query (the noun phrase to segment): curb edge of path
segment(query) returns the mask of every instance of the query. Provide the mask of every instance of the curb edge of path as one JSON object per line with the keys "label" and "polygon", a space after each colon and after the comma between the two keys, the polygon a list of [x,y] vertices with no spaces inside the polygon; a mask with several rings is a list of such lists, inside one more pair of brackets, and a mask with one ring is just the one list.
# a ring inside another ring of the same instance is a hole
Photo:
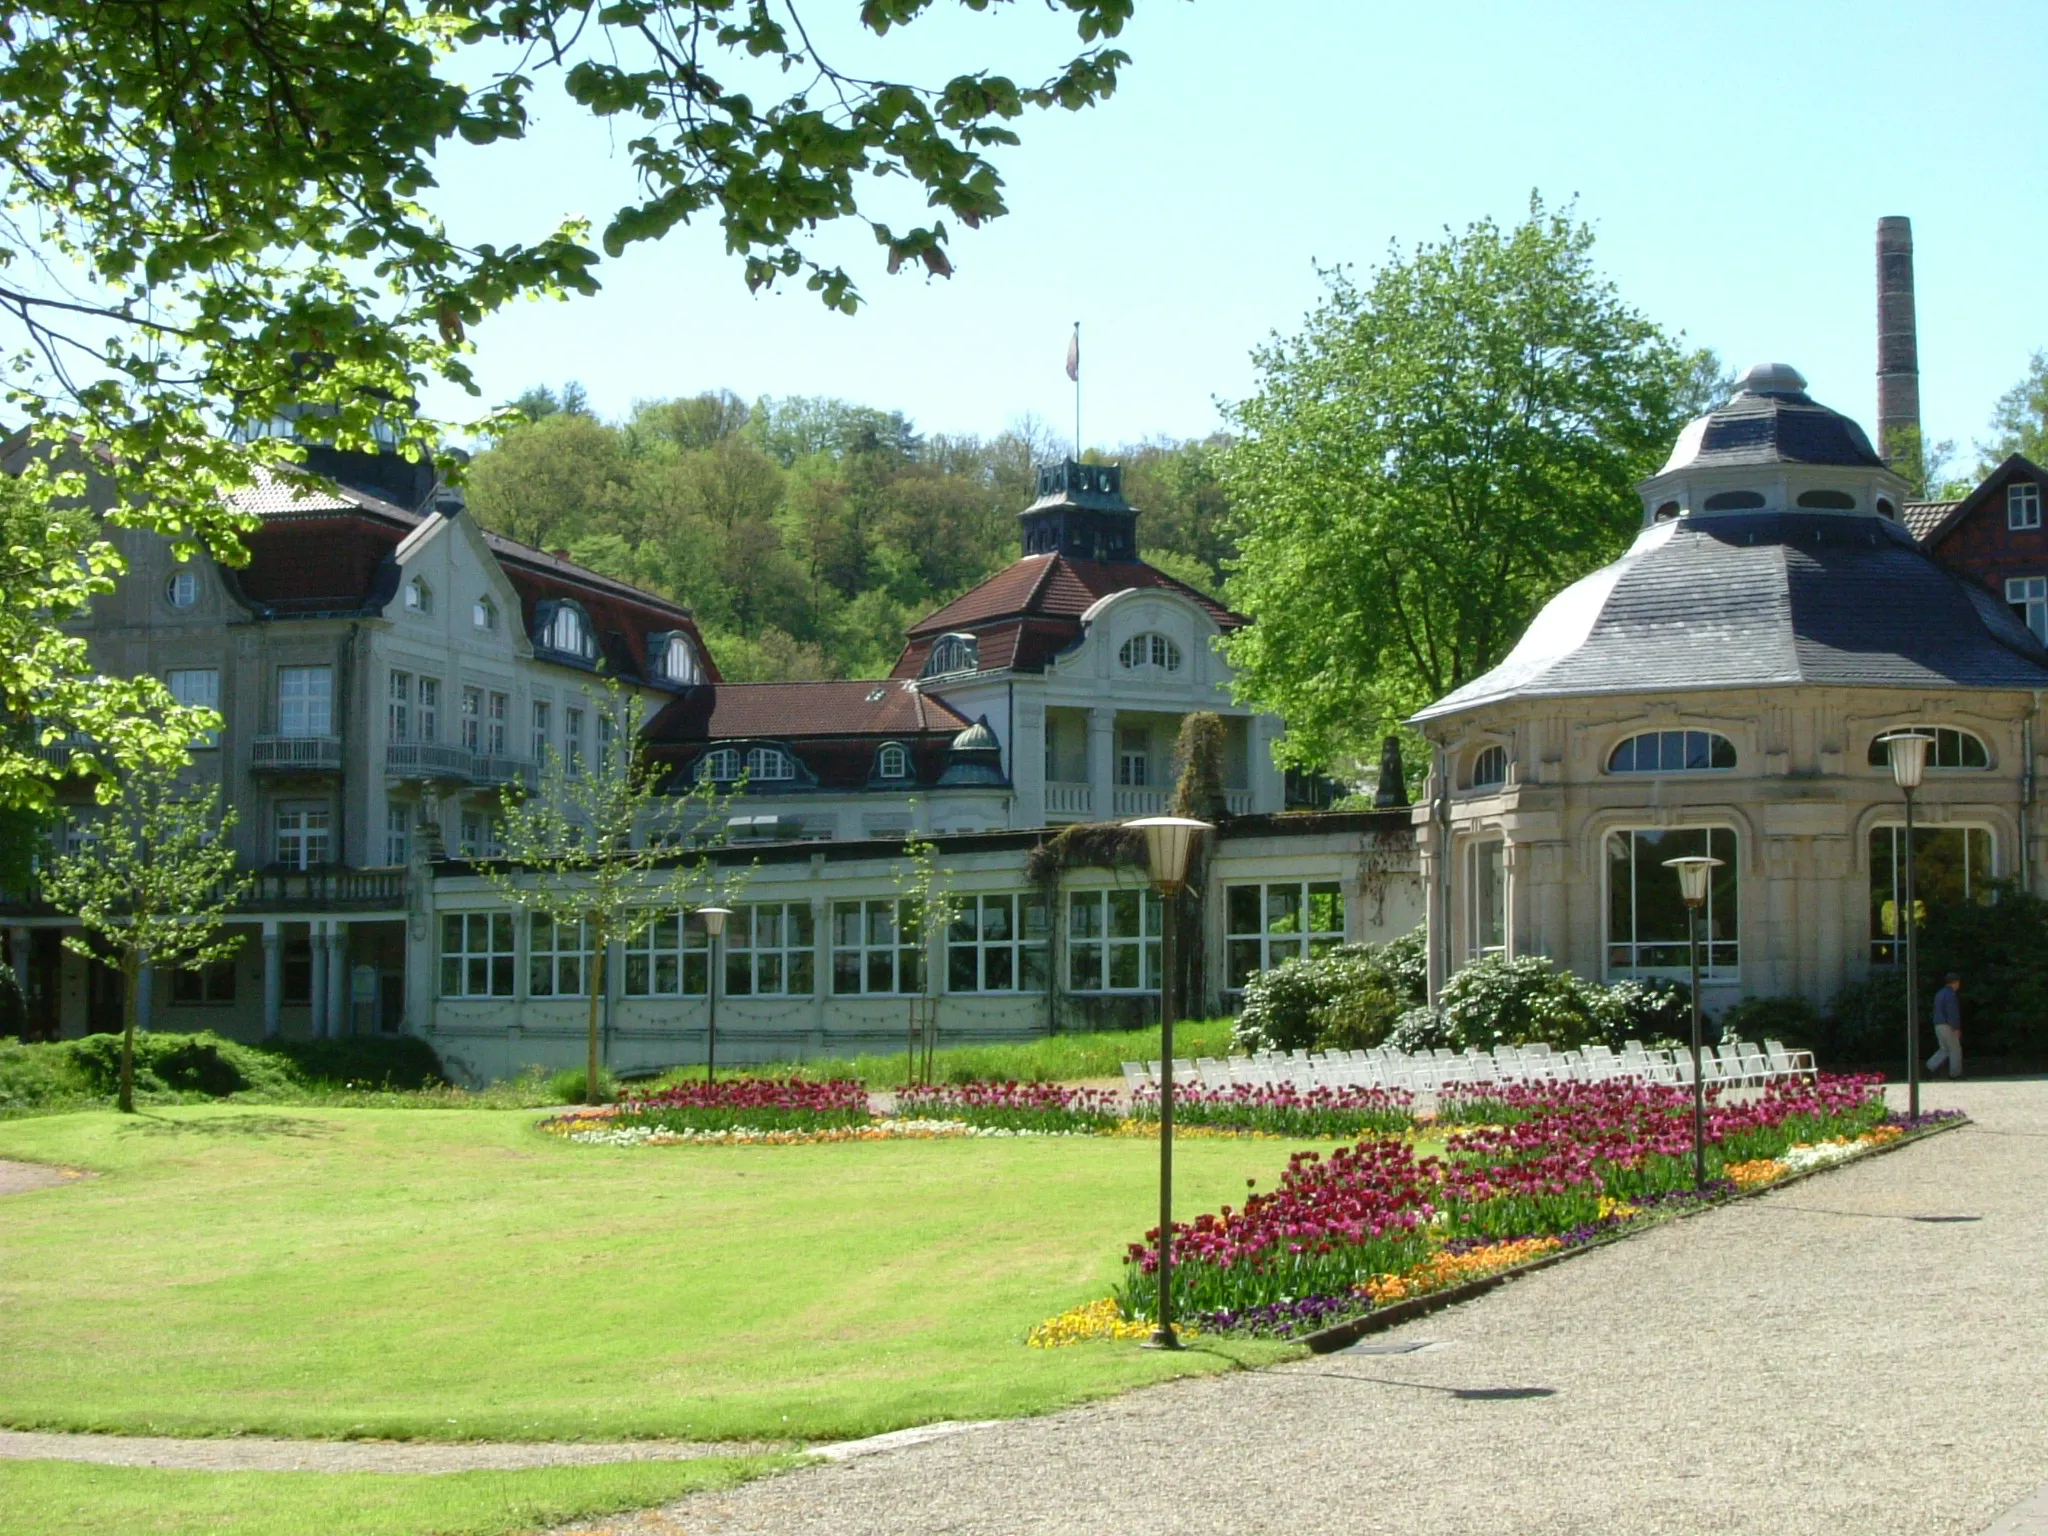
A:
{"label": "curb edge of path", "polygon": [[1644,1225],[1605,1235],[1445,1289],[1398,1302],[1296,1339],[1316,1355],[1339,1351],[1367,1337],[1481,1295],[1511,1281],[1643,1234],[1649,1230],[1692,1218],[1790,1187],[1805,1180],[1853,1166],[1974,1123],[1966,1114],[1911,1130],[1855,1157],[1802,1170],[1749,1190],[1741,1190],[1657,1217]]}

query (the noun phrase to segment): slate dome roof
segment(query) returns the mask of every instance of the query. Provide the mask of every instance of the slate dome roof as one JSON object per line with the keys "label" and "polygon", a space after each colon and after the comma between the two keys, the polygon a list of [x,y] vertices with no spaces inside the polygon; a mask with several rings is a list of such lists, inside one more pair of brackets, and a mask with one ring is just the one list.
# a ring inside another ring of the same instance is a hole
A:
{"label": "slate dome roof", "polygon": [[2027,689],[2048,688],[2048,651],[1992,592],[1942,569],[1917,548],[1909,531],[1879,516],[1771,511],[1679,518],[1646,528],[1623,558],[1568,587],[1548,603],[1501,664],[1415,715],[1417,724],[1512,699],[1633,693],[1658,694],[1803,684],[1865,687]]}
{"label": "slate dome roof", "polygon": [[1687,425],[1658,477],[1686,469],[1760,466],[1785,463],[1881,469],[1885,466],[1858,422],[1810,398],[1803,375],[1786,363],[1761,363],[1748,369],[1728,402]]}

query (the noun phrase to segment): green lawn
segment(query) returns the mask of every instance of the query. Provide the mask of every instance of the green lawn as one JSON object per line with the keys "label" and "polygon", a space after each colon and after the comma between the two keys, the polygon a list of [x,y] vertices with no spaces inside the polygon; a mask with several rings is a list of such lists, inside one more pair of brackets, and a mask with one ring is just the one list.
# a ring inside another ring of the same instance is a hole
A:
{"label": "green lawn", "polygon": [[8,1536],[74,1536],[83,1532],[118,1532],[125,1536],[419,1536],[498,1536],[667,1502],[690,1492],[723,1487],[786,1463],[776,1458],[720,1458],[698,1462],[653,1463],[438,1475],[296,1472],[222,1473],[102,1466],[56,1461],[0,1462],[0,1503]]}
{"label": "green lawn", "polygon": [[[1123,1246],[1149,1225],[1157,1143],[1089,1138],[881,1143],[814,1147],[615,1149],[566,1145],[535,1132],[531,1113],[223,1106],[55,1116],[0,1124],[0,1154],[97,1169],[98,1179],[5,1198],[0,1230],[0,1421],[13,1426],[147,1432],[482,1438],[677,1437],[807,1439],[855,1436],[941,1419],[1025,1414],[1170,1376],[1279,1356],[1286,1346],[1219,1343],[1172,1357],[1107,1343],[1040,1352],[1021,1345],[1034,1322],[1110,1290]],[[1276,1141],[1193,1140],[1178,1148],[1176,1190],[1184,1217],[1275,1181],[1291,1147]]]}

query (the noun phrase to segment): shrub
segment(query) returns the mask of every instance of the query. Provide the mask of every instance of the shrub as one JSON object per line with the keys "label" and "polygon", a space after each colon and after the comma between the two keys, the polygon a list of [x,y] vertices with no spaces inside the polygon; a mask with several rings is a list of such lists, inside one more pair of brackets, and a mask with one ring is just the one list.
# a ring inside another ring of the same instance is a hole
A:
{"label": "shrub", "polygon": [[[548,1090],[551,1097],[561,1103],[586,1103],[586,1069],[578,1067],[554,1072],[548,1079]],[[618,1096],[618,1084],[611,1074],[600,1069],[600,1102],[611,1102]]]}
{"label": "shrub", "polygon": [[1383,971],[1374,959],[1332,956],[1319,963],[1325,975],[1331,978],[1325,1002],[1314,1013],[1317,1030],[1314,1044],[1321,1049],[1360,1050],[1382,1045],[1400,1017],[1401,1004]]}
{"label": "shrub", "polygon": [[[1814,1049],[1820,1058],[1831,1065],[1864,1064],[1904,1058],[1905,982],[1903,967],[1877,967],[1864,981],[1847,986],[1833,1001]],[[1932,1051],[1930,1027],[1925,1050]]]}
{"label": "shrub", "polygon": [[1413,1007],[1427,1003],[1427,950],[1426,927],[1418,926],[1407,933],[1376,948],[1376,956],[1399,1000],[1406,1006]]}
{"label": "shrub", "polygon": [[1425,1004],[1408,1010],[1401,1014],[1386,1043],[1392,1048],[1407,1054],[1416,1054],[1452,1047],[1454,1031],[1442,1010]]}
{"label": "shrub", "polygon": [[1233,1032],[1233,1043],[1239,1051],[1250,1053],[1265,1050],[1289,1051],[1313,1046],[1318,1030],[1316,1014],[1324,999],[1325,980],[1314,961],[1293,960],[1252,975],[1245,985],[1242,1008]]}
{"label": "shrub", "polygon": [[1689,986],[1672,980],[1656,979],[1641,980],[1627,979],[1604,986],[1589,988],[1593,1007],[1608,1036],[1608,1043],[1617,1047],[1631,1039],[1646,1043],[1690,1037],[1691,994]]}
{"label": "shrub", "polygon": [[1757,1042],[1769,1038],[1794,1046],[1814,1050],[1818,1054],[1828,1041],[1828,1024],[1817,1006],[1796,994],[1766,997],[1747,997],[1722,1012],[1717,1022],[1722,1040]]}
{"label": "shrub", "polygon": [[[192,1094],[215,1098],[243,1092],[287,1093],[298,1085],[289,1065],[273,1055],[207,1031],[193,1033],[145,1031],[136,1035],[134,1046],[135,1085],[138,1092]],[[90,1035],[39,1049],[67,1051],[89,1082],[94,1095],[111,1095],[118,1087],[122,1037],[112,1033]]]}
{"label": "shrub", "polygon": [[266,1041],[259,1050],[284,1059],[307,1083],[340,1086],[367,1086],[398,1091],[415,1091],[446,1086],[449,1081],[439,1056],[426,1040],[412,1035],[358,1035],[332,1039],[301,1041]]}
{"label": "shrub", "polygon": [[1605,1040],[1607,1033],[1592,994],[1598,992],[1569,971],[1557,970],[1544,958],[1487,956],[1458,970],[1441,989],[1440,1006],[1453,1038],[1452,1049],[1489,1049],[1506,1044],[1547,1043],[1563,1050]]}
{"label": "shrub", "polygon": [[1243,1008],[1233,1034],[1233,1045],[1244,1052],[1316,1048],[1363,1049],[1382,1043],[1400,1015],[1397,994],[1375,947],[1346,945],[1316,958],[1291,960],[1251,977],[1245,988]]}

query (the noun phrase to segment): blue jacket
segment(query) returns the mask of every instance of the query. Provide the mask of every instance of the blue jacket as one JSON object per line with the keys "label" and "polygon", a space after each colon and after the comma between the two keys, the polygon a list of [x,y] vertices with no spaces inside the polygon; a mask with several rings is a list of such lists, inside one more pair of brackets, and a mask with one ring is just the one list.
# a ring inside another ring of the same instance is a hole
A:
{"label": "blue jacket", "polygon": [[1933,1024],[1961,1028],[1959,993],[1956,987],[1945,985],[1936,992],[1933,1007]]}

